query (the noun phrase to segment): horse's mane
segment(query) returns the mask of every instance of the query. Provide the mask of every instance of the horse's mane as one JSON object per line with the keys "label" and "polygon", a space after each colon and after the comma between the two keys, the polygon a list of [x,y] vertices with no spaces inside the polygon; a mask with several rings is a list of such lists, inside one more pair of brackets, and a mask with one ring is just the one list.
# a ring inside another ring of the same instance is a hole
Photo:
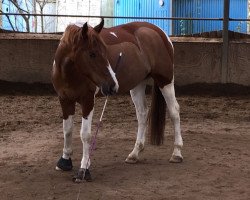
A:
{"label": "horse's mane", "polygon": [[73,24],[69,24],[71,25],[68,25],[61,39],[61,42],[63,42],[71,46],[77,45],[76,44],[79,39],[79,33],[81,30],[82,29],[78,26]]}
{"label": "horse's mane", "polygon": [[[69,25],[68,25],[61,39],[61,43],[62,42],[69,46],[74,48],[75,47],[79,44],[79,42],[81,39],[81,27],[75,24],[71,24]],[[99,46],[99,45],[98,41],[96,37],[95,38],[93,32],[95,31],[89,27],[88,38],[88,43],[89,47],[94,45],[95,46]]]}

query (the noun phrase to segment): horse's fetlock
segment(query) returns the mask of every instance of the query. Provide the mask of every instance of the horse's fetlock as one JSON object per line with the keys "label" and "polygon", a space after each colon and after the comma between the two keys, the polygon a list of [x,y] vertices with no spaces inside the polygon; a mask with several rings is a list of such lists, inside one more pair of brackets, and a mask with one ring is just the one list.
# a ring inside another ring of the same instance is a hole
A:
{"label": "horse's fetlock", "polygon": [[137,143],[136,144],[136,148],[139,150],[137,151],[142,151],[144,148],[144,144],[141,142]]}
{"label": "horse's fetlock", "polygon": [[174,147],[180,149],[183,147],[183,142],[181,141],[182,142],[174,143]]}
{"label": "horse's fetlock", "polygon": [[64,148],[63,150],[63,154],[64,154],[70,157],[73,153],[73,150],[70,148]]}

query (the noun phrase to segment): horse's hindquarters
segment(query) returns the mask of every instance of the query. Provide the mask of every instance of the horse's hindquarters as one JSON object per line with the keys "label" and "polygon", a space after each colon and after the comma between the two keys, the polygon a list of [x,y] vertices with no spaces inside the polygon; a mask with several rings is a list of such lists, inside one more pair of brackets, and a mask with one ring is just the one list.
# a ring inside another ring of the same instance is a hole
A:
{"label": "horse's hindquarters", "polygon": [[149,28],[143,27],[136,32],[136,36],[139,42],[140,48],[144,56],[144,57],[148,58],[148,62],[151,68],[151,75],[155,81],[156,81],[157,85],[162,87],[167,84],[171,83],[173,76],[173,50],[172,46],[169,42],[166,35],[163,33]]}

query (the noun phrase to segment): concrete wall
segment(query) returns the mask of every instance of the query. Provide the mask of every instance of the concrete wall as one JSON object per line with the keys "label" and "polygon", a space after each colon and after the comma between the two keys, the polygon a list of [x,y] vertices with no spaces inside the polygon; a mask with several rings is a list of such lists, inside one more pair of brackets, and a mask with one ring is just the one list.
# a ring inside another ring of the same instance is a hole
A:
{"label": "concrete wall", "polygon": [[[221,63],[222,47],[222,43],[221,39],[213,39],[191,38],[171,38],[174,44],[175,50],[175,80],[176,84],[181,85],[185,85],[195,83],[221,83]],[[244,39],[246,40],[231,41],[229,47],[229,52],[228,71],[226,75],[229,83],[234,83],[242,85],[250,86],[250,39]]]}
{"label": "concrete wall", "polygon": [[175,54],[175,80],[176,84],[181,85],[185,85],[195,83],[219,83],[221,80],[220,68],[221,68],[221,43],[210,43],[212,42],[207,43],[179,42],[174,42]]}
{"label": "concrete wall", "polygon": [[15,82],[23,82],[30,83],[37,82],[46,83],[50,82],[50,73],[53,61],[53,57],[56,49],[59,42],[59,36],[56,40],[55,38],[52,39],[43,35],[37,37],[34,35],[30,34],[28,40],[26,35],[20,34],[18,37],[13,34],[0,34],[0,80]]}
{"label": "concrete wall", "polygon": [[[53,35],[11,34],[6,34],[0,33],[0,80],[16,82],[24,82],[31,83],[35,82],[50,83],[50,73],[53,61],[54,54],[59,41],[60,36]],[[181,38],[172,38],[175,49],[175,81],[177,85],[185,85],[195,83],[221,83],[221,58],[222,44],[220,39]],[[243,40],[242,42],[238,41],[231,42],[230,46],[230,50],[228,70],[228,82],[233,83],[250,86],[250,41]]]}

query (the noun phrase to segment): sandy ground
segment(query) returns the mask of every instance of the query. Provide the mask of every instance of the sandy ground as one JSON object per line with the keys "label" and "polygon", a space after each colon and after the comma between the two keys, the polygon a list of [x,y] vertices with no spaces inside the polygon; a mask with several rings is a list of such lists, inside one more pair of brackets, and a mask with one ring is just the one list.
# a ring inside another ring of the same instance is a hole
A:
{"label": "sandy ground", "polygon": [[[27,200],[32,199],[51,200],[55,199],[66,200],[76,199],[79,192],[79,199],[141,199],[145,200],[158,199],[184,199],[195,200],[208,199],[245,200],[250,199],[250,95],[238,96],[183,95],[176,96],[181,107],[181,124],[184,143],[183,153],[184,162],[180,164],[173,164],[168,162],[173,150],[173,129],[169,119],[167,119],[164,145],[158,147],[147,144],[140,158],[140,162],[134,165],[125,164],[124,160],[133,148],[137,126],[134,108],[129,96],[117,96],[110,98],[104,116],[104,123],[97,140],[97,147],[92,158],[91,170],[94,181],[89,183],[76,184],[71,181],[72,176],[79,166],[81,155],[81,142],[79,136],[81,118],[79,108],[75,117],[73,166],[75,171],[69,172],[61,172],[55,171],[56,162],[61,155],[63,145],[62,122],[61,110],[56,96],[51,94],[45,95],[21,95],[1,94],[0,100],[0,200],[10,199]],[[93,122],[92,130],[96,131],[96,126],[104,101],[104,97],[98,97],[96,103],[96,108]]]}

